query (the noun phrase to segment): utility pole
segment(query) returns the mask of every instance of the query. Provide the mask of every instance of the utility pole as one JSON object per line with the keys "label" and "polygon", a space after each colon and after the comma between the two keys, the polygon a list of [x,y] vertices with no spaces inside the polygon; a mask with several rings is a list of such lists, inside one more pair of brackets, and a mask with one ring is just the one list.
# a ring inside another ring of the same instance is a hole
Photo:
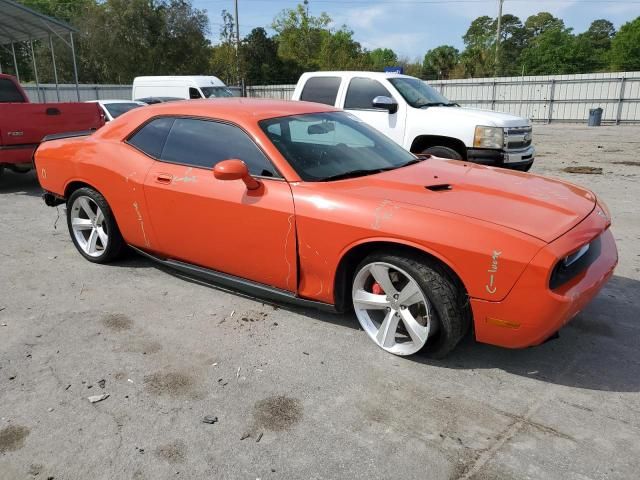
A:
{"label": "utility pole", "polygon": [[504,0],[498,0],[498,11],[497,26],[496,37],[495,68],[495,72],[494,76],[498,76],[499,66],[499,52],[501,31],[501,27],[503,6]]}
{"label": "utility pole", "polygon": [[234,0],[235,6],[235,29],[236,43],[235,47],[236,53],[236,60],[237,80],[239,85],[241,84],[240,71],[240,57],[239,53],[240,43],[239,30],[238,7],[238,0]]}

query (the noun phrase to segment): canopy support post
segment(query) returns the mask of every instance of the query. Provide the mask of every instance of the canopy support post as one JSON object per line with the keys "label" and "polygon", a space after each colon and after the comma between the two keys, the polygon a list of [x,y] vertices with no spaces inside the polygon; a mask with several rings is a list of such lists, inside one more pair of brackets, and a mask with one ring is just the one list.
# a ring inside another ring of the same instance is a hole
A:
{"label": "canopy support post", "polygon": [[37,92],[38,102],[41,102],[40,86],[39,81],[37,68],[35,56],[33,46],[33,42],[30,38],[29,42],[32,59],[35,79]]}
{"label": "canopy support post", "polygon": [[56,89],[57,101],[60,102],[60,95],[58,77],[55,57],[53,40],[52,39],[51,34],[49,37],[49,41],[51,53],[53,70],[54,74],[55,85]]}
{"label": "canopy support post", "polygon": [[74,33],[70,32],[70,41],[72,53],[73,61],[74,72],[74,76],[76,87],[77,99],[79,103],[80,101],[80,94],[79,89],[78,74],[76,60],[75,47],[74,45],[73,34]]}
{"label": "canopy support post", "polygon": [[11,41],[11,45],[13,60],[15,72],[16,77],[18,82],[20,82],[20,78],[17,61],[14,43],[12,42]]}

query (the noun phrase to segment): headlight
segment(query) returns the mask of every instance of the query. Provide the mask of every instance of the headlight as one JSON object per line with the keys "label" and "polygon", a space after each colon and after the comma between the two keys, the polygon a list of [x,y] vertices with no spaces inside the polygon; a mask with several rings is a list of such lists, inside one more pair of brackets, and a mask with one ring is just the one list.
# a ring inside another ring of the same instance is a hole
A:
{"label": "headlight", "polygon": [[502,149],[504,144],[504,133],[502,128],[498,127],[480,126],[476,126],[474,140],[474,148],[481,148]]}

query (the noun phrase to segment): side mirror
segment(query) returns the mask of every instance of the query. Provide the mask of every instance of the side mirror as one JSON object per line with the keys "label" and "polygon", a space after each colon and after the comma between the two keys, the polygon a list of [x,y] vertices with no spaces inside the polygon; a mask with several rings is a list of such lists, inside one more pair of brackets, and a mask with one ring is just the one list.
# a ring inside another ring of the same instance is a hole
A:
{"label": "side mirror", "polygon": [[242,160],[236,159],[228,159],[230,160],[225,160],[218,163],[214,166],[214,175],[216,179],[223,180],[242,180],[245,184],[248,190],[255,190],[260,187],[260,183],[250,175],[246,164]]}
{"label": "side mirror", "polygon": [[382,109],[386,110],[391,114],[396,113],[398,109],[398,105],[396,101],[390,97],[386,96],[378,96],[373,99],[372,104],[373,108]]}

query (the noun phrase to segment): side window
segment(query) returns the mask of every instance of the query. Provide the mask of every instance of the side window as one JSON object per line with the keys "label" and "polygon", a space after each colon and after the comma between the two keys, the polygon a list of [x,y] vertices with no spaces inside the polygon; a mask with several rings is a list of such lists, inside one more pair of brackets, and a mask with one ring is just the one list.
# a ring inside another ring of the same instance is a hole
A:
{"label": "side window", "polygon": [[344,109],[373,109],[372,103],[374,98],[377,96],[385,96],[392,97],[388,90],[379,82],[375,80],[364,78],[353,78],[350,83],[346,95]]}
{"label": "side window", "polygon": [[189,90],[189,98],[192,99],[198,99],[202,98],[201,94],[200,94],[199,90],[193,87],[190,87]]}
{"label": "side window", "polygon": [[145,125],[128,140],[127,142],[154,158],[159,159],[167,138],[167,136],[174,122],[173,118],[166,117],[153,120]]}
{"label": "side window", "polygon": [[341,81],[341,77],[327,77],[321,76],[319,77],[313,77],[308,79],[301,94],[300,100],[325,104],[333,106],[335,103]]}
{"label": "side window", "polygon": [[184,118],[176,118],[168,136],[163,150],[160,159],[164,161],[189,165],[194,167],[210,169],[220,161],[235,158],[242,160],[246,163],[252,175],[265,176],[277,176],[276,171],[262,152],[243,130],[233,125],[212,121]]}

